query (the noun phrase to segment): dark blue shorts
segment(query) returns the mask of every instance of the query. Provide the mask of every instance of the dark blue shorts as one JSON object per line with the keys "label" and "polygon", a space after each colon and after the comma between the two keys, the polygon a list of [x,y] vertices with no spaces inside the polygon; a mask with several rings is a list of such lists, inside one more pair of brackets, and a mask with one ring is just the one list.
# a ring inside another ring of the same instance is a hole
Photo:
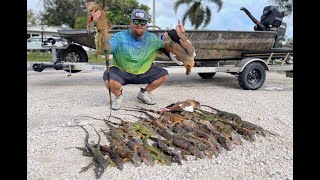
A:
{"label": "dark blue shorts", "polygon": [[[121,84],[123,85],[130,84],[150,84],[155,80],[156,80],[165,75],[168,75],[168,71],[160,66],[158,65],[152,65],[150,69],[146,72],[144,74],[136,75],[128,73],[116,67],[110,67],[110,79],[117,81]],[[108,76],[106,70],[103,75],[103,80],[106,81],[107,81]]]}

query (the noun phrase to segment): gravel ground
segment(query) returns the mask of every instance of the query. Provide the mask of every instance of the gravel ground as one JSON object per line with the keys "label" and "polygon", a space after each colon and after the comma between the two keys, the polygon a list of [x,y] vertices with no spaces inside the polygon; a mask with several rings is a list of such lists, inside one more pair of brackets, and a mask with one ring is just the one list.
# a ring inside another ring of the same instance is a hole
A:
{"label": "gravel ground", "polygon": [[[126,179],[152,180],[177,179],[235,179],[239,180],[274,179],[293,179],[293,79],[286,77],[284,73],[274,72],[267,72],[267,77],[263,87],[256,91],[242,90],[239,85],[236,76],[224,73],[218,73],[211,79],[202,79],[196,74],[187,75],[181,74],[172,74],[166,83],[152,93],[158,103],[153,106],[141,104],[136,97],[141,85],[128,85],[124,87],[124,105],[131,107],[137,105],[154,109],[158,109],[175,102],[193,98],[203,104],[207,104],[218,109],[238,114],[242,119],[260,126],[270,131],[278,134],[278,136],[269,135],[265,137],[258,137],[257,141],[253,143],[247,141],[241,146],[237,146],[231,151],[224,151],[217,158],[195,160],[192,156],[180,166],[175,163],[170,166],[163,166],[156,164],[153,168],[142,164],[139,168],[130,163],[125,163],[123,172],[114,167],[108,167],[101,178],[109,180]],[[95,179],[92,168],[83,173],[78,173],[80,169],[91,162],[91,158],[82,156],[81,151],[71,147],[82,146],[85,134],[81,128],[67,128],[62,126],[76,123],[86,125],[90,124],[97,128],[100,127],[106,129],[103,122],[87,118],[73,118],[78,115],[85,115],[100,118],[106,117],[109,113],[109,100],[107,90],[104,86],[102,79],[102,71],[83,71],[68,77],[65,71],[45,70],[40,73],[28,71],[27,78],[28,85],[27,90],[27,178],[32,180],[43,179],[49,180],[64,179]],[[112,111],[113,115],[125,118],[134,121],[131,116],[126,115],[127,111]],[[88,129],[91,135],[91,139],[96,141],[97,137],[92,130]],[[103,135],[101,144],[108,143]]]}

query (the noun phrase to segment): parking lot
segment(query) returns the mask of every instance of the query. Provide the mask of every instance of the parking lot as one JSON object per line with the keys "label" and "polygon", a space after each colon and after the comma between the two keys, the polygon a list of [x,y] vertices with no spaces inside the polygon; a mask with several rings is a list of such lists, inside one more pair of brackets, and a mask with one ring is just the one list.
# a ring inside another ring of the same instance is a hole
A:
{"label": "parking lot", "polygon": [[[174,164],[168,167],[157,164],[152,168],[144,164],[139,167],[135,167],[129,163],[124,164],[124,170],[120,171],[114,167],[108,166],[101,179],[227,179],[293,179],[293,79],[286,77],[285,73],[273,72],[267,72],[266,81],[260,89],[254,91],[241,89],[235,76],[225,73],[218,73],[211,79],[201,79],[197,74],[192,73],[188,76],[182,73],[172,74],[167,82],[151,93],[158,102],[153,106],[143,105],[136,97],[139,89],[145,85],[128,85],[123,87],[124,101],[123,106],[133,107],[138,105],[156,110],[178,101],[193,99],[221,110],[237,114],[245,120],[258,125],[277,134],[277,136],[258,137],[257,141],[253,143],[247,142],[231,151],[226,151],[218,157],[211,159],[192,160],[185,162],[181,166]],[[85,125],[90,124],[98,128],[106,129],[105,123],[88,118],[75,119],[79,114],[99,118],[103,118],[109,115],[109,99],[107,90],[103,83],[101,70],[83,71],[73,74],[69,78],[67,72],[47,69],[41,72],[28,71],[27,76],[27,167],[28,179],[94,179],[94,173],[92,169],[80,174],[80,169],[90,163],[90,158],[82,156],[81,151],[70,147],[83,146],[84,132],[80,129],[61,127],[77,123]],[[112,111],[113,115],[135,121],[124,110]],[[106,139],[102,137],[102,143],[107,143]],[[97,137],[92,135],[92,140],[96,141]]]}

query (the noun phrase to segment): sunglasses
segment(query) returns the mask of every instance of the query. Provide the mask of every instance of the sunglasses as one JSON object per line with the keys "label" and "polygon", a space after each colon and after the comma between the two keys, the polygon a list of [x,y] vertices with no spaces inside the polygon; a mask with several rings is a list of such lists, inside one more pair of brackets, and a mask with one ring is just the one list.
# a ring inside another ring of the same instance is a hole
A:
{"label": "sunglasses", "polygon": [[139,25],[144,26],[147,24],[147,21],[144,20],[134,19],[133,18],[132,23],[137,26],[137,25],[141,24]]}

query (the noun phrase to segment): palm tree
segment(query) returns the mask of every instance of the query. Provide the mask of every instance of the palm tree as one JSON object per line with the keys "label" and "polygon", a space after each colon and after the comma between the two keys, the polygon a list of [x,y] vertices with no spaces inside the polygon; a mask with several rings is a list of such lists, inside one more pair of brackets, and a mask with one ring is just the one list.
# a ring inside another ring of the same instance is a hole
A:
{"label": "palm tree", "polygon": [[291,0],[269,0],[271,3],[277,6],[279,6],[277,7],[281,9],[279,10],[284,10],[289,12],[289,14],[291,14],[293,10],[293,1]]}
{"label": "palm tree", "polygon": [[203,24],[202,28],[206,27],[210,22],[211,20],[211,11],[207,5],[206,4],[207,2],[211,2],[216,4],[218,7],[217,11],[218,13],[221,9],[223,4],[222,0],[176,0],[175,4],[174,2],[174,9],[176,14],[177,12],[177,10],[180,5],[185,4],[189,6],[189,9],[184,13],[182,21],[183,25],[185,24],[187,17],[190,21],[192,26],[195,26],[195,29],[197,29]]}

